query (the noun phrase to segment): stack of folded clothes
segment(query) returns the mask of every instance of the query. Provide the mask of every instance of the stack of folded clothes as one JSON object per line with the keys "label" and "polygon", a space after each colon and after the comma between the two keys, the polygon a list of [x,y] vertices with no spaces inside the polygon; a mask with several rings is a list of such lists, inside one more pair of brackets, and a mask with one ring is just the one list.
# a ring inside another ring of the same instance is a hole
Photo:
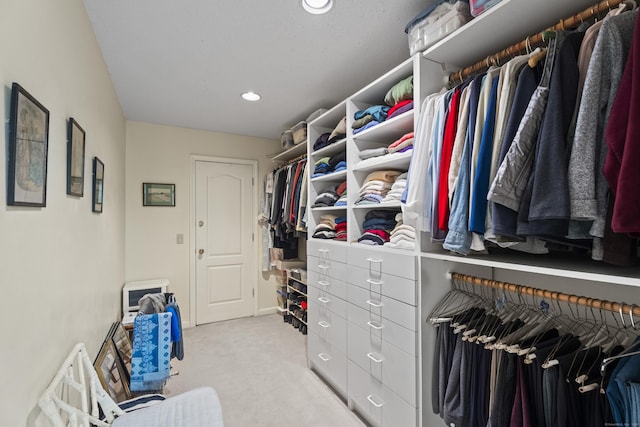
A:
{"label": "stack of folded clothes", "polygon": [[374,171],[367,176],[363,185],[360,190],[358,199],[355,203],[356,205],[369,204],[380,204],[391,188],[397,176],[403,172],[391,170]]}
{"label": "stack of folded clothes", "polygon": [[396,84],[386,93],[384,100],[386,105],[391,106],[387,113],[387,120],[397,116],[405,112],[413,109],[413,76],[409,76]]}
{"label": "stack of folded clothes", "polygon": [[337,172],[341,171],[346,170],[347,166],[346,159],[346,151],[342,151],[332,156],[329,160],[328,163],[331,169],[331,172]]}
{"label": "stack of folded clothes", "polygon": [[339,141],[346,137],[346,116],[344,116],[338,123],[330,134],[328,138],[328,143],[329,145]]}
{"label": "stack of folded clothes", "polygon": [[337,188],[336,192],[338,193],[339,197],[334,206],[338,207],[339,206],[347,206],[347,184],[345,180],[344,182],[340,184]]}
{"label": "stack of folded clothes", "polygon": [[335,219],[335,233],[336,231],[335,240],[338,241],[346,241],[347,239],[347,220],[346,216],[340,216]]}
{"label": "stack of folded clothes", "polygon": [[402,213],[398,213],[395,218],[397,222],[395,227],[390,234],[390,240],[383,245],[386,247],[415,250],[415,228],[409,225],[404,225],[403,220]]}
{"label": "stack of folded clothes", "polygon": [[362,236],[358,238],[358,242],[361,243],[371,245],[383,245],[390,240],[390,231],[394,229],[396,224],[395,218],[397,213],[396,211],[382,210],[373,210],[368,212],[362,225],[363,231]]}
{"label": "stack of folded clothes", "polygon": [[388,193],[387,193],[382,201],[383,203],[390,202],[397,202],[401,201],[402,195],[406,188],[407,182],[408,173],[406,172],[397,176]]}
{"label": "stack of folded clothes", "polygon": [[314,164],[314,171],[312,175],[312,178],[314,178],[322,176],[330,172],[331,168],[329,164],[330,157],[325,157],[318,159]]}
{"label": "stack of folded clothes", "polygon": [[313,146],[313,151],[316,151],[325,147],[329,145],[329,139],[330,133],[328,132],[319,136],[316,140]]}
{"label": "stack of folded clothes", "polygon": [[405,152],[409,150],[413,149],[414,137],[414,132],[409,132],[404,135],[400,138],[388,146],[388,151],[390,154],[398,152]]}
{"label": "stack of folded clothes", "polygon": [[331,173],[338,172],[346,170],[347,166],[346,159],[346,151],[342,151],[330,157],[324,157],[317,160],[314,165],[314,171],[312,175],[312,178],[320,177]]}
{"label": "stack of folded clothes", "polygon": [[379,148],[365,149],[359,152],[358,155],[361,160],[364,160],[369,158],[378,157],[385,155],[389,153],[388,147],[381,147]]}
{"label": "stack of folded clothes", "polygon": [[346,116],[341,119],[332,132],[324,133],[318,137],[314,143],[313,148],[313,152],[321,149],[345,138],[346,136]]}
{"label": "stack of folded clothes", "polygon": [[358,111],[354,114],[354,121],[352,124],[353,133],[356,134],[377,125],[387,119],[388,112],[390,107],[386,105],[374,105],[364,110]]}
{"label": "stack of folded clothes", "polygon": [[327,207],[334,206],[339,198],[339,194],[337,192],[335,187],[331,187],[324,190],[317,196],[312,206],[313,208],[322,207]]}
{"label": "stack of folded clothes", "polygon": [[336,236],[336,223],[335,225],[336,215],[326,214],[321,216],[321,221],[316,225],[312,238],[329,239],[334,239]]}
{"label": "stack of folded clothes", "polygon": [[352,124],[353,133],[354,135],[379,124],[386,120],[396,117],[414,108],[413,97],[413,76],[409,76],[394,85],[385,95],[383,105],[374,105],[363,110],[357,111],[354,115],[354,120]]}

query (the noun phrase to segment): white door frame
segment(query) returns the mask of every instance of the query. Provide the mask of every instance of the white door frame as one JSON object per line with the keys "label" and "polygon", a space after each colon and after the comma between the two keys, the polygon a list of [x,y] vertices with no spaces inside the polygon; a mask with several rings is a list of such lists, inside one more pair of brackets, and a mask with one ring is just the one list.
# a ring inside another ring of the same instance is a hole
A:
{"label": "white door frame", "polygon": [[[257,214],[259,206],[257,187],[258,164],[257,160],[251,160],[219,157],[200,155],[190,155],[190,188],[189,237],[189,301],[190,305],[189,320],[190,326],[196,326],[196,264],[197,260],[196,255],[196,217],[195,219],[196,211],[195,203],[196,195],[196,162],[201,161],[248,165],[252,167],[252,173],[253,183],[252,187],[253,217],[257,218]],[[258,267],[253,273],[256,277],[253,287],[254,303],[253,316],[256,316],[258,311],[258,298],[259,280]],[[254,247],[253,255],[256,267],[260,265],[258,256],[259,246],[257,243],[257,219],[253,223],[252,228]]]}

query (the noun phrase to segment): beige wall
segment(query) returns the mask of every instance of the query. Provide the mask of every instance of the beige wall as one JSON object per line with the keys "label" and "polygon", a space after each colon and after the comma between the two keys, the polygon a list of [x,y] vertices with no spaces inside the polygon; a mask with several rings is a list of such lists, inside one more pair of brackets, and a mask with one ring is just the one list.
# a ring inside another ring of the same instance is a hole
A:
{"label": "beige wall", "polygon": [[[95,355],[110,325],[119,315],[120,288],[124,280],[124,175],[125,123],[121,109],[81,0],[52,1],[48,0],[2,1],[0,17],[0,51],[3,59],[0,63],[0,81],[3,86],[4,102],[0,104],[2,140],[7,142],[11,84],[17,81],[50,111],[47,189],[47,206],[43,208],[6,206],[6,142],[0,152],[0,279],[3,303],[0,312],[0,322],[3,326],[3,342],[0,358],[2,385],[0,400],[1,426],[39,426],[43,421],[37,406],[38,398],[50,381],[64,358],[76,342],[84,341],[91,355]],[[66,196],[66,121],[73,116],[86,131],[85,196],[81,198]],[[104,214],[91,213],[91,159],[97,155],[105,164]]]}
{"label": "beige wall", "polygon": [[[263,178],[275,165],[266,155],[278,152],[280,148],[279,141],[134,122],[127,122],[126,175],[126,280],[131,281],[167,277],[170,282],[170,290],[174,292],[181,309],[183,323],[188,325],[191,317],[190,296],[190,197],[191,155],[198,155],[258,161],[258,178],[255,187],[260,198]],[[176,204],[175,208],[159,207],[142,207],[142,182],[176,183]],[[275,277],[257,271],[258,281],[257,298],[258,314],[267,312],[275,306]],[[256,238],[257,265],[261,266],[261,235],[258,231]],[[184,234],[184,244],[176,244],[176,234]],[[255,216],[257,220],[259,204],[255,208]]]}

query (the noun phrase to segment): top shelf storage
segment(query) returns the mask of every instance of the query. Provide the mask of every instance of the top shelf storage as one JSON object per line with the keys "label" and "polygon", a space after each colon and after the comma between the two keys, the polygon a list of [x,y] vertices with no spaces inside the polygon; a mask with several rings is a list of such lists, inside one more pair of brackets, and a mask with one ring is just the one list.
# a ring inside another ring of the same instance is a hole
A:
{"label": "top shelf storage", "polygon": [[504,0],[487,11],[423,52],[425,58],[445,65],[451,71],[471,65],[476,62],[557,23],[560,19],[564,19],[593,5],[595,0],[574,0],[569,2],[554,0]]}

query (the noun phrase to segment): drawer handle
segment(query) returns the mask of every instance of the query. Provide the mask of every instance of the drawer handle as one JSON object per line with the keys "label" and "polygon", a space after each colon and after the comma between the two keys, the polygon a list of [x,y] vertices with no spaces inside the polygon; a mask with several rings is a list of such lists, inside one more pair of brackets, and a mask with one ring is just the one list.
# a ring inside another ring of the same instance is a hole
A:
{"label": "drawer handle", "polygon": [[325,362],[327,362],[332,359],[331,358],[328,354],[324,353],[320,353],[319,355],[318,353],[318,357]]}
{"label": "drawer handle", "polygon": [[372,285],[381,285],[385,282],[381,281],[377,281],[369,279],[367,279],[366,282]]}
{"label": "drawer handle", "polygon": [[318,249],[318,252],[323,253],[329,253],[329,250],[327,249]]}
{"label": "drawer handle", "polygon": [[322,264],[320,264],[317,266],[321,269],[329,269],[330,267],[330,266]]}
{"label": "drawer handle", "polygon": [[384,360],[385,359],[381,356],[377,355],[374,353],[371,352],[367,354],[367,357],[376,363],[382,363]]}
{"label": "drawer handle", "polygon": [[323,297],[318,297],[318,299],[321,303],[326,304],[331,302],[331,300],[327,298]]}
{"label": "drawer handle", "polygon": [[374,329],[378,330],[382,330],[384,327],[384,325],[380,324],[379,325],[372,322],[373,321],[369,321],[368,320],[367,325]]}
{"label": "drawer handle", "polygon": [[384,404],[384,403],[379,397],[375,396],[379,401],[380,399],[380,403],[378,403],[373,399],[374,397],[374,395],[368,395],[367,398],[368,401],[377,408],[381,408]]}
{"label": "drawer handle", "polygon": [[382,259],[368,258],[366,260],[371,263],[382,263],[383,261]]}
{"label": "drawer handle", "polygon": [[384,306],[384,305],[382,302],[373,300],[367,300],[366,303],[371,306],[376,308],[380,308]]}
{"label": "drawer handle", "polygon": [[317,324],[323,328],[329,328],[330,326],[330,324],[328,322],[324,321],[319,321],[321,322],[317,322],[319,323]]}
{"label": "drawer handle", "polygon": [[326,287],[330,285],[330,283],[326,281],[318,281],[318,284],[322,286]]}

